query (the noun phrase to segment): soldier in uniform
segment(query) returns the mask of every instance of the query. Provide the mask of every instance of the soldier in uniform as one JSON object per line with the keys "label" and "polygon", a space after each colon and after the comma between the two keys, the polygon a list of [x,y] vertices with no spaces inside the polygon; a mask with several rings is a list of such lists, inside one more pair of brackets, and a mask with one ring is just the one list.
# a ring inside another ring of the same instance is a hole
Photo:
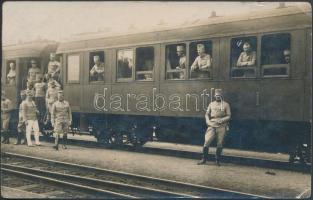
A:
{"label": "soldier in uniform", "polygon": [[39,130],[38,119],[37,117],[39,112],[34,101],[33,100],[33,92],[32,92],[28,90],[26,92],[26,100],[22,102],[22,119],[26,126],[26,135],[27,143],[29,147],[32,147],[31,134],[32,130],[34,131],[35,141],[36,145],[41,145],[39,141]]}
{"label": "soldier in uniform", "polygon": [[90,71],[90,74],[91,80],[98,81],[103,81],[104,79],[104,63],[100,62],[100,57],[97,55],[93,57],[95,65],[94,63],[94,65]]}
{"label": "soldier in uniform", "polygon": [[209,71],[211,67],[211,56],[205,52],[205,46],[202,44],[198,44],[197,47],[198,56],[196,58],[191,67],[191,71],[193,72],[197,72],[198,78],[208,78],[209,76]]}
{"label": "soldier in uniform", "polygon": [[36,77],[41,74],[41,69],[37,67],[37,63],[33,58],[31,61],[31,67],[28,72],[28,82],[32,82],[33,84],[34,85],[37,81]]}
{"label": "soldier in uniform", "polygon": [[1,131],[3,135],[3,139],[2,143],[9,144],[9,139],[10,135],[9,130],[9,124],[11,116],[11,113],[10,113],[12,110],[13,109],[11,100],[5,97],[5,93],[6,92],[2,91],[1,100]]}
{"label": "soldier in uniform", "polygon": [[228,128],[228,123],[231,117],[231,112],[229,104],[227,102],[223,101],[222,90],[220,89],[215,89],[215,98],[216,100],[210,103],[207,110],[205,115],[206,123],[208,127],[205,134],[205,140],[203,148],[203,157],[201,161],[197,164],[205,164],[208,159],[208,155],[209,147],[211,143],[215,137],[217,138],[216,161],[216,163],[219,167],[220,163],[220,156],[222,152],[224,139],[226,132]]}
{"label": "soldier in uniform", "polygon": [[[24,90],[23,89],[20,93],[21,98],[21,102],[19,108],[19,119],[17,129],[18,133],[17,131],[17,143],[16,141],[15,145],[22,144],[26,144],[26,140],[25,135],[26,129],[23,118],[22,111],[22,105],[24,101],[26,98],[26,91]],[[23,142],[20,141],[23,139]]]}
{"label": "soldier in uniform", "polygon": [[38,77],[38,81],[35,85],[34,87],[35,89],[35,102],[37,106],[40,113],[39,114],[39,124],[40,130],[42,133],[43,126],[42,122],[43,122],[44,115],[46,112],[45,96],[46,94],[46,84],[43,79],[43,76],[40,74]]}
{"label": "soldier in uniform", "polygon": [[247,42],[246,41],[243,45],[243,51],[240,55],[237,61],[237,67],[245,67],[254,66],[256,62],[256,52],[251,50],[251,45]]}
{"label": "soldier in uniform", "polygon": [[48,120],[50,119],[51,115],[52,106],[55,101],[57,101],[58,97],[58,94],[59,88],[56,87],[56,83],[53,81],[48,83],[50,84],[50,88],[49,86],[48,89],[46,93],[46,105],[48,109]]}
{"label": "soldier in uniform", "polygon": [[283,59],[283,64],[289,64],[290,62],[290,55],[291,53],[289,49],[285,49],[283,52],[284,60]]}
{"label": "soldier in uniform", "polygon": [[48,75],[52,76],[51,77],[59,82],[60,82],[60,72],[61,66],[60,62],[59,62],[54,58],[56,57],[55,53],[51,53],[50,56],[50,60],[48,64]]}
{"label": "soldier in uniform", "polygon": [[9,85],[15,85],[16,81],[16,74],[15,63],[11,62],[9,65],[10,69],[8,74],[7,75],[7,81]]}
{"label": "soldier in uniform", "polygon": [[[179,65],[175,68],[178,69],[185,69],[186,67],[186,58],[184,46],[183,46],[180,45],[176,47],[178,58],[179,56]],[[179,73],[179,79],[184,79],[184,72],[180,72],[182,73]]]}
{"label": "soldier in uniform", "polygon": [[67,134],[69,127],[72,123],[72,115],[70,106],[68,102],[64,100],[64,96],[63,91],[58,91],[58,100],[54,103],[52,107],[51,120],[52,125],[54,128],[55,140],[55,144],[54,148],[58,151],[59,140],[59,136],[60,138],[63,133],[63,148],[67,149],[66,148]]}

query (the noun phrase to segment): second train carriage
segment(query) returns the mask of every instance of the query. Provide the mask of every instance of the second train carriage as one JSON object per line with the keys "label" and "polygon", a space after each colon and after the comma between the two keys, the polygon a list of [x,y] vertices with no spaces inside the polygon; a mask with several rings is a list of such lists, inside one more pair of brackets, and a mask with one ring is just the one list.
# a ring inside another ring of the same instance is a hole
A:
{"label": "second train carriage", "polygon": [[[200,144],[206,127],[203,118],[207,104],[206,100],[211,98],[213,88],[222,88],[225,94],[225,99],[230,103],[232,110],[232,118],[229,135],[226,140],[227,146],[235,148],[268,151],[288,151],[295,137],[303,137],[308,138],[311,126],[311,56],[311,11],[309,7],[303,10],[296,7],[287,7],[252,14],[236,18],[215,17],[200,25],[151,32],[99,37],[92,37],[60,43],[56,52],[64,57],[64,88],[66,97],[70,102],[77,117],[77,125],[82,129],[91,128],[98,139],[106,142],[110,140],[109,134],[119,134],[134,135],[143,143],[151,136],[154,128],[160,140],[188,143]],[[191,73],[190,66],[197,55],[195,46],[200,43],[205,44],[206,52],[212,56],[212,68],[206,77]],[[252,67],[242,68],[236,67],[235,63],[240,53],[243,41],[249,41],[256,54],[256,64]],[[98,55],[105,67],[103,80],[97,81],[92,80],[89,74],[92,67],[94,55]],[[177,63],[175,48],[178,44],[186,49],[187,68],[181,71],[171,67]],[[291,52],[290,63],[284,63],[281,58],[285,49]],[[128,72],[122,73],[123,59],[128,62]],[[177,74],[184,74],[180,78]]]}

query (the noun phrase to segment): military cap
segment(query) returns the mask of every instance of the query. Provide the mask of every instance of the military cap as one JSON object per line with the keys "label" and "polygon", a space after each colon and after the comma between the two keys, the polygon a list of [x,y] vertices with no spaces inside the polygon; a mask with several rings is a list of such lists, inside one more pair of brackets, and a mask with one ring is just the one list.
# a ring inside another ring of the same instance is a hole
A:
{"label": "military cap", "polygon": [[13,63],[12,61],[9,65],[10,67],[15,65],[14,61]]}
{"label": "military cap", "polygon": [[64,93],[63,90],[59,90],[58,92],[59,94],[63,94]]}
{"label": "military cap", "polygon": [[283,52],[284,55],[287,56],[285,55],[290,55],[290,53],[291,53],[289,49],[285,49]]}
{"label": "military cap", "polygon": [[51,54],[50,52],[50,56],[56,57],[55,56],[56,54],[52,52]]}
{"label": "military cap", "polygon": [[184,49],[185,51],[184,46],[180,45],[178,46],[177,47],[177,51],[184,51]]}
{"label": "military cap", "polygon": [[222,89],[215,89],[215,96],[222,96]]}
{"label": "military cap", "polygon": [[35,59],[31,59],[31,64],[37,64],[36,60]]}
{"label": "military cap", "polygon": [[202,49],[200,48],[204,49],[206,47],[202,44],[197,44],[197,49]]}

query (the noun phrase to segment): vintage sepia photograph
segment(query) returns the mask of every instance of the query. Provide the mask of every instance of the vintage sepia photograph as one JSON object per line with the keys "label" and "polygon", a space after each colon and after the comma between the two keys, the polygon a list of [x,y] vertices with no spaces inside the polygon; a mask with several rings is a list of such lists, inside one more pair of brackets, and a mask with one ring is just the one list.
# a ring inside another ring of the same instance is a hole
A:
{"label": "vintage sepia photograph", "polygon": [[311,199],[312,123],[312,7],[309,2],[211,1],[6,1],[2,3],[1,106],[1,197],[9,199],[232,199]]}

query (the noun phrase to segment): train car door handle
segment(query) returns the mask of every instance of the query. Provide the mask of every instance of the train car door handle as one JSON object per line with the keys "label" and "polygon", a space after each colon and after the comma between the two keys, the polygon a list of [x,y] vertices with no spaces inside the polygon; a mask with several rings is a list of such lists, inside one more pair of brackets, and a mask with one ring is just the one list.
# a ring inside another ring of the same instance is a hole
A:
{"label": "train car door handle", "polygon": [[259,106],[260,105],[260,101],[259,96],[260,98],[260,93],[258,92],[256,92],[256,106]]}

